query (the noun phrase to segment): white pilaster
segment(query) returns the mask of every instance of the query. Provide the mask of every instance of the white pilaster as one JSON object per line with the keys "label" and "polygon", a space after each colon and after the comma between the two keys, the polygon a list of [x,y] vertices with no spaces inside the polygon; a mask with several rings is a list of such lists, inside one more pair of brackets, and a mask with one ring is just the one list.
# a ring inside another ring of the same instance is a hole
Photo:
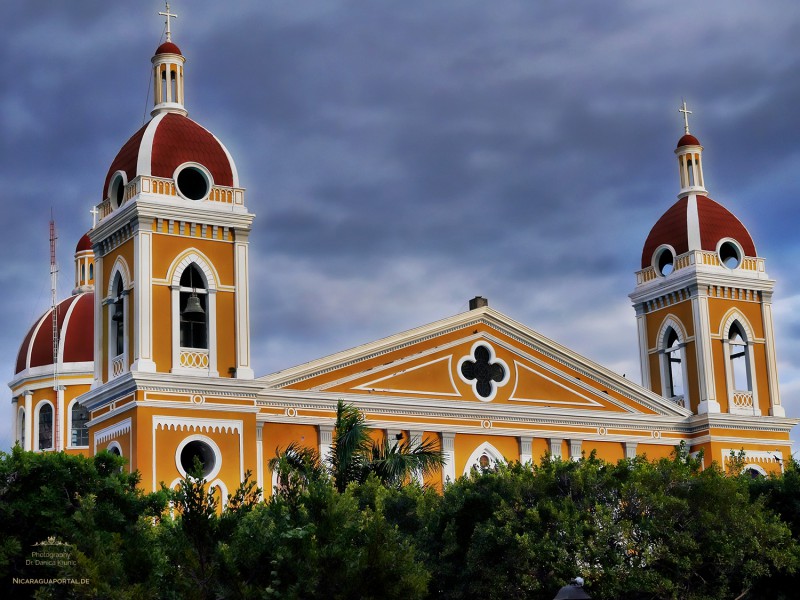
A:
{"label": "white pilaster", "polygon": [[448,432],[443,432],[441,435],[442,450],[445,461],[443,472],[443,483],[454,482],[456,481],[454,442],[455,434]]}
{"label": "white pilaster", "polygon": [[574,461],[579,461],[582,457],[582,440],[569,440],[569,447],[570,459]]}
{"label": "white pilaster", "polygon": [[56,438],[54,445],[56,450],[60,451],[65,449],[66,443],[65,439],[66,435],[69,430],[69,424],[68,415],[65,414],[64,386],[59,386],[56,392],[56,401],[58,417],[56,420],[54,417],[54,435]]}
{"label": "white pilaster", "polygon": [[563,440],[560,438],[550,438],[548,441],[550,454],[552,459],[560,459],[562,456],[562,444]]}
{"label": "white pilaster", "polygon": [[765,352],[769,394],[770,400],[770,415],[784,417],[785,411],[782,406],[777,374],[777,365],[773,321],[771,303],[771,292],[762,292],[762,314],[765,342]]}
{"label": "white pilaster", "polygon": [[634,459],[637,454],[637,442],[623,442],[624,450],[626,459]]}
{"label": "white pilaster", "polygon": [[533,458],[532,455],[532,444],[533,438],[529,436],[522,436],[518,438],[519,440],[519,449],[520,457],[519,462],[524,465],[528,463],[532,463]]}
{"label": "white pilaster", "polygon": [[235,263],[235,275],[236,331],[236,378],[241,379],[254,379],[254,373],[250,361],[249,312],[249,277],[247,232],[235,231],[234,255]]}
{"label": "white pilaster", "polygon": [[721,408],[715,397],[715,387],[710,333],[711,333],[707,291],[700,286],[696,286],[696,294],[692,299],[692,305],[698,374],[699,396],[698,414],[709,413],[721,413]]}
{"label": "white pilaster", "polygon": [[[415,431],[411,430],[413,431],[409,431],[409,443],[412,447],[417,446],[422,443],[423,431]],[[418,472],[413,474],[413,478],[421,485],[425,484],[422,472]]]}
{"label": "white pilaster", "polygon": [[331,425],[318,425],[319,443],[318,451],[319,451],[320,460],[324,462],[328,461],[332,443],[332,435],[334,427]]}
{"label": "white pilaster", "polygon": [[264,496],[263,492],[264,488],[263,441],[263,423],[256,424],[256,450],[257,454],[256,459],[256,484],[262,491],[262,500]]}
{"label": "white pilaster", "polygon": [[156,366],[153,360],[152,327],[153,318],[152,311],[152,224],[138,222],[134,234],[134,249],[133,284],[134,304],[133,327],[134,355],[130,370],[142,372],[156,372]]}
{"label": "white pilaster", "polygon": [[94,325],[94,376],[93,387],[97,387],[102,383],[103,347],[103,342],[108,343],[108,334],[104,333],[102,317],[103,307],[103,292],[104,288],[103,277],[103,258],[98,254],[95,259]]}
{"label": "white pilaster", "polygon": [[178,372],[180,369],[180,284],[174,284],[170,286],[170,294],[171,304],[170,309],[171,321],[171,355],[172,357],[171,372]]}
{"label": "white pilaster", "polygon": [[25,439],[24,450],[31,451],[33,447],[33,423],[32,400],[32,392],[28,392],[24,393],[25,419],[24,427],[25,429]]}
{"label": "white pilaster", "polygon": [[14,441],[18,443],[20,438],[19,415],[19,408],[18,397],[14,396],[12,399],[13,437]]}
{"label": "white pilaster", "polygon": [[219,376],[217,364],[217,328],[216,289],[209,288],[207,291],[208,311],[208,333],[209,369],[209,375],[215,378]]}
{"label": "white pilaster", "polygon": [[651,385],[650,365],[648,348],[647,327],[647,320],[644,311],[644,305],[642,303],[636,307],[636,314],[638,339],[639,347],[641,380],[643,387],[650,389]]}

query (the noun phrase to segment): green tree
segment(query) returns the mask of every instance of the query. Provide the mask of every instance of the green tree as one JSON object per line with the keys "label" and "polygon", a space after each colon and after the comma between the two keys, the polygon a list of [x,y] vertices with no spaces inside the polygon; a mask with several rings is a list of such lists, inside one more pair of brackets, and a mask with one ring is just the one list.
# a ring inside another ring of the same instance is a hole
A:
{"label": "green tree", "polygon": [[[150,534],[148,523],[160,516],[167,500],[163,494],[143,494],[138,487],[139,475],[125,472],[123,459],[103,451],[91,458],[58,452],[42,453],[27,452],[16,446],[8,453],[0,453],[0,583],[0,597],[11,597],[20,590],[12,586],[12,577],[67,575],[90,579],[90,585],[71,588],[69,593],[111,596],[110,590],[144,588],[155,559],[143,542]],[[68,565],[35,567],[26,564],[36,546],[49,539],[69,545],[71,556]],[[39,591],[40,597],[50,597],[58,591],[44,588]]]}
{"label": "green tree", "polygon": [[250,479],[251,473],[247,472],[244,480],[235,492],[227,496],[224,510],[220,508],[219,490],[209,484],[201,475],[202,470],[198,460],[194,470],[183,478],[176,491],[170,492],[171,508],[175,517],[163,520],[157,532],[158,543],[171,568],[159,575],[159,588],[163,590],[162,597],[207,599],[225,597],[225,549],[241,520],[260,503],[260,491]]}
{"label": "green tree", "polygon": [[[267,503],[257,507],[241,521],[225,553],[229,571],[227,597],[305,599],[413,599],[426,597],[429,572],[417,557],[411,538],[404,535],[382,513],[381,506],[360,505],[358,495],[359,485],[351,485],[341,494],[325,481],[314,481],[294,499],[277,494]],[[391,493],[373,475],[364,485]]]}
{"label": "green tree", "polygon": [[758,583],[782,573],[795,573],[797,545],[788,527],[760,500],[750,500],[748,478],[727,476],[715,466],[701,470],[699,461],[678,450],[672,458],[652,462],[642,458],[610,464],[591,456],[579,461],[544,460],[530,470],[518,464],[477,471],[447,487],[437,510],[429,511],[427,525],[420,530],[419,543],[432,569],[431,596],[442,598],[551,598],[559,587],[578,574],[587,579],[587,589],[594,599],[688,599],[758,598]]}

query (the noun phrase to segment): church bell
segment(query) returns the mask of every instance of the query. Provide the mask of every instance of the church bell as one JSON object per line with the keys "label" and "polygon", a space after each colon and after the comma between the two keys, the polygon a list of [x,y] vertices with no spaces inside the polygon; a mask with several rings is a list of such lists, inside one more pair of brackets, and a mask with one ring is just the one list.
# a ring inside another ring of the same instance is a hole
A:
{"label": "church bell", "polygon": [[201,305],[196,292],[193,292],[191,296],[188,298],[186,306],[180,316],[186,321],[201,322],[205,320],[205,313]]}
{"label": "church bell", "polygon": [[115,310],[111,318],[113,322],[122,322],[124,318],[123,313],[122,302],[117,302],[113,305],[115,306]]}

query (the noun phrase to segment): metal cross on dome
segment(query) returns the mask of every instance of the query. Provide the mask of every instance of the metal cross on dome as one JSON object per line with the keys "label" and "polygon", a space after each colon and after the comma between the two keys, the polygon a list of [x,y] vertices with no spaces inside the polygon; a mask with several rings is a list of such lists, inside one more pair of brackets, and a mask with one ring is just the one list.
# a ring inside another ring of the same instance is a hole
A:
{"label": "metal cross on dome", "polygon": [[178,15],[170,12],[170,7],[169,2],[166,2],[166,12],[159,12],[158,15],[165,16],[166,32],[166,41],[170,42],[171,38],[170,19],[179,17]]}
{"label": "metal cross on dome", "polygon": [[692,111],[688,110],[684,99],[682,103],[682,107],[677,111],[683,113],[685,134],[690,134],[689,128],[688,115],[693,114]]}
{"label": "metal cross on dome", "polygon": [[485,345],[479,345],[474,348],[473,354],[474,360],[463,360],[460,365],[460,373],[465,380],[471,382],[477,394],[482,398],[490,398],[493,394],[495,384],[502,384],[506,378],[506,371],[503,365],[498,361],[492,361],[491,351]]}

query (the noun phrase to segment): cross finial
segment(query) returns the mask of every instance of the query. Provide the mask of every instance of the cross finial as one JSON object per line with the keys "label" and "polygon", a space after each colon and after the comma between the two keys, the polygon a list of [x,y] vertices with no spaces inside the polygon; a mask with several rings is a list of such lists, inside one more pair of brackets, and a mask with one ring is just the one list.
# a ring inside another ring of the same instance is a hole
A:
{"label": "cross finial", "polygon": [[686,101],[684,99],[682,103],[682,107],[677,111],[683,113],[684,121],[684,126],[685,134],[689,134],[690,132],[689,128],[688,115],[693,113],[689,109],[688,111]]}
{"label": "cross finial", "polygon": [[96,206],[89,211],[92,215],[93,219],[93,223],[92,228],[93,230],[96,226],[97,222],[97,217],[99,213],[99,212]]}
{"label": "cross finial", "polygon": [[166,12],[159,12],[158,15],[165,16],[166,32],[166,41],[171,42],[171,37],[170,18],[178,18],[178,15],[170,12],[169,2],[166,2]]}

